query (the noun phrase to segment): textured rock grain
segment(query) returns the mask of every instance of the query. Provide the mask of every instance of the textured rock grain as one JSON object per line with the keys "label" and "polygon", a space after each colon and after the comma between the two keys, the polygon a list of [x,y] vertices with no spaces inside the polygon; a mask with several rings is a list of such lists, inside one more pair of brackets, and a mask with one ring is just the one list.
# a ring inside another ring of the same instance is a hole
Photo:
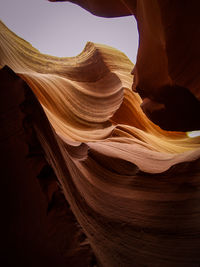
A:
{"label": "textured rock grain", "polygon": [[[72,58],[57,58],[41,54],[29,44],[12,33],[1,22],[0,27],[0,66],[8,65],[25,83],[29,97],[25,107],[29,112],[37,141],[40,145],[48,163],[52,168],[72,211],[87,237],[100,266],[108,267],[125,266],[199,266],[200,262],[199,250],[200,244],[200,207],[199,203],[200,165],[200,137],[188,138],[185,133],[164,131],[148,119],[139,107],[142,101],[138,94],[131,90],[132,78],[130,73],[133,65],[124,54],[117,50],[103,45],[88,43],[83,51],[79,56]],[[19,165],[22,171],[26,172],[24,137],[21,136],[19,148],[14,155],[10,151],[15,147],[13,143],[3,151],[12,166],[17,158],[23,157],[23,163]],[[13,105],[17,100],[16,96],[21,94],[20,86],[16,94],[15,88],[9,86],[9,95],[5,89],[1,89],[2,114],[6,105]],[[5,120],[2,128],[5,131],[1,141],[4,148],[4,138],[11,133],[12,129],[22,119],[15,117],[16,124]],[[31,168],[24,177],[30,178],[35,169]],[[55,187],[54,183],[46,197],[52,196]],[[4,170],[10,167],[5,164]],[[5,66],[0,73],[6,71]],[[11,80],[7,78],[6,85]],[[43,172],[40,177],[45,176]]]}

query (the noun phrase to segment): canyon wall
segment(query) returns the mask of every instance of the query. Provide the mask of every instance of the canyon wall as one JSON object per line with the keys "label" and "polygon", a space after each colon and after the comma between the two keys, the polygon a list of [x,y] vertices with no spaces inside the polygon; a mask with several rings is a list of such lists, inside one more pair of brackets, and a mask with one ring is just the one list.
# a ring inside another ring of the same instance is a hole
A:
{"label": "canyon wall", "polygon": [[[166,83],[164,78],[160,79],[161,83],[151,78],[148,63],[154,53],[146,53],[147,58],[140,56],[144,48],[140,45],[136,66],[121,52],[113,48],[98,44],[88,43],[81,54],[72,58],[58,58],[42,54],[28,43],[10,31],[4,24],[0,22],[0,78],[1,162],[2,208],[4,238],[2,243],[5,253],[1,260],[5,267],[14,264],[27,267],[27,262],[32,266],[67,266],[93,266],[97,264],[104,267],[129,266],[199,266],[200,262],[199,250],[200,244],[199,228],[200,222],[199,188],[200,184],[200,137],[189,138],[185,132],[166,131],[165,128],[172,130],[188,129],[187,119],[179,123],[160,127],[149,120],[140,107],[147,113],[153,107],[156,112],[164,107],[166,119],[169,114],[176,121],[166,109],[167,104],[162,102],[162,97],[171,92],[170,97],[174,96],[173,88],[182,95],[183,91],[197,103],[199,98],[198,90],[175,81],[170,73],[171,84]],[[125,15],[134,13],[139,22],[138,12],[146,12],[147,1],[134,2],[122,1],[129,7],[128,12],[124,7],[123,14],[119,14],[120,6],[113,10],[114,14],[102,5],[98,9],[98,15],[109,16]],[[195,117],[188,130],[197,129],[198,116]],[[132,69],[134,69],[134,85],[140,94],[132,90]],[[160,1],[152,1],[152,7],[161,9]],[[163,68],[169,78],[169,70],[164,63]],[[163,117],[157,114],[155,118],[161,121]],[[95,13],[96,4],[92,6],[91,12]],[[154,76],[159,64],[152,70]],[[188,107],[183,96],[184,108]],[[143,83],[145,92],[140,91]],[[196,108],[191,111],[198,115]],[[153,10],[148,16],[153,17]],[[145,63],[140,70],[141,62]],[[9,258],[8,250],[13,257]],[[85,6],[84,0],[80,5]],[[177,102],[169,101],[173,105]],[[90,5],[85,8],[90,10]]]}

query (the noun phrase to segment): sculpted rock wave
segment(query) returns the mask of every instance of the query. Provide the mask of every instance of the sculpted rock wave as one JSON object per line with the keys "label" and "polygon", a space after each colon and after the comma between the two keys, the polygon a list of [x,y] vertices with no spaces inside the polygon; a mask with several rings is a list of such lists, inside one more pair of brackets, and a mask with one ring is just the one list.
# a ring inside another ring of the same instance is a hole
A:
{"label": "sculpted rock wave", "polygon": [[[200,222],[199,189],[200,157],[200,137],[188,138],[184,132],[172,132],[164,131],[148,119],[140,107],[142,101],[139,95],[131,90],[132,82],[131,72],[133,65],[125,55],[116,49],[98,44],[88,43],[82,53],[76,57],[70,58],[58,58],[42,54],[25,41],[18,37],[1,22],[0,27],[0,60],[2,85],[1,86],[1,124],[2,130],[1,145],[6,155],[10,155],[10,150],[15,144],[14,140],[8,147],[4,139],[12,140],[13,136],[17,136],[17,150],[23,159],[16,167],[14,163],[16,155],[10,158],[10,164],[21,170],[21,176],[26,159],[26,147],[24,138],[29,145],[29,150],[35,144],[39,143],[44,155],[34,154],[34,162],[42,162],[37,157],[45,157],[46,163],[52,167],[72,211],[87,237],[100,266],[197,266],[200,262],[199,249],[200,245],[199,228]],[[17,114],[27,113],[30,119],[36,140],[34,142],[27,131],[25,125],[21,125],[22,115],[12,117],[9,109],[14,105]],[[7,86],[13,76],[15,77],[11,86]],[[51,200],[52,194],[50,188],[47,195]],[[33,173],[38,172],[32,167],[28,172]],[[15,98],[18,93],[23,95],[20,99]],[[5,113],[9,119],[10,123],[6,123]],[[19,123],[18,129],[11,126]],[[36,167],[41,170],[41,163]],[[25,173],[23,178],[29,179]]]}
{"label": "sculpted rock wave", "polygon": [[[199,51],[200,41],[199,35],[200,23],[199,14],[200,2],[197,0],[191,2],[178,0],[176,2],[169,0],[118,0],[114,1],[88,0],[70,0],[94,14],[99,16],[112,17],[127,15],[134,15],[137,21],[139,34],[139,46],[136,64],[133,70],[134,75],[133,90],[137,91],[144,100],[142,107],[148,117],[162,128],[168,130],[185,131],[200,130],[200,121],[197,114],[200,114],[200,78],[199,74],[200,62],[200,55]],[[52,0],[53,3],[58,0]]]}

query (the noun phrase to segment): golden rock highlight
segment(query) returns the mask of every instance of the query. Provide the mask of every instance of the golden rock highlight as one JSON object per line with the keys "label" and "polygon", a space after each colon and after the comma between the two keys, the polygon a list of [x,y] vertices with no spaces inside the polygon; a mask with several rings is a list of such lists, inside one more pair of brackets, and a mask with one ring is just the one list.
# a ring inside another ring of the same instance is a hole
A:
{"label": "golden rock highlight", "polygon": [[[49,210],[53,209],[50,204],[59,190],[58,183],[71,209],[87,238],[86,243],[90,245],[96,257],[98,265],[106,267],[128,266],[197,266],[200,262],[199,248],[200,212],[199,176],[200,170],[200,137],[190,138],[183,132],[173,132],[163,130],[148,119],[140,107],[142,100],[138,93],[132,91],[132,78],[131,71],[134,66],[124,54],[114,48],[89,42],[81,54],[72,58],[58,58],[42,54],[25,41],[18,37],[1,22],[0,27],[0,53],[1,107],[1,148],[7,156],[12,154],[11,149],[15,151],[9,162],[18,177],[23,177],[26,181],[31,177],[35,192],[39,192],[35,180],[40,172],[40,181],[46,196]],[[79,230],[73,228],[74,247],[66,257],[56,252],[62,265],[70,262],[71,266],[92,266],[92,261],[81,263],[80,250],[85,243],[76,237]],[[37,226],[50,234],[50,241],[42,234],[43,243],[51,242],[55,235],[54,230],[62,232],[62,227],[55,228],[58,224],[51,219],[51,230],[45,230],[45,224]],[[46,205],[38,215],[43,196],[40,191],[35,215],[45,221],[50,215],[45,214]],[[56,182],[51,181],[49,172],[44,172],[44,166],[48,166],[54,174]],[[3,169],[12,182],[12,174],[5,163]],[[56,244],[54,248],[46,248],[43,259],[45,263],[45,253],[57,250]],[[31,165],[26,167],[27,153],[31,159]],[[31,220],[29,215],[24,215],[30,225]],[[57,244],[63,238],[56,236]],[[16,161],[17,156],[23,160]],[[27,182],[27,190],[31,189]],[[31,198],[36,194],[30,193]]]}

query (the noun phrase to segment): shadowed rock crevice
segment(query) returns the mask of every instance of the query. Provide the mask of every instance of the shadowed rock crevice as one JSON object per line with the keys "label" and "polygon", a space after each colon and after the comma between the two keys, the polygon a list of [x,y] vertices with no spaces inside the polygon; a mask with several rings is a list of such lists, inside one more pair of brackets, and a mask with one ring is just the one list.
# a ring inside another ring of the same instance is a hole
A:
{"label": "shadowed rock crevice", "polygon": [[167,87],[163,88],[159,95],[156,99],[160,102],[153,101],[148,98],[144,98],[141,105],[142,109],[147,116],[152,121],[163,129],[167,130],[184,131],[189,131],[196,130],[200,129],[200,120],[198,114],[200,114],[200,103],[196,97],[186,88],[181,87],[177,86]]}
{"label": "shadowed rock crevice", "polygon": [[[59,266],[93,266],[94,262],[94,256],[86,237],[83,233],[81,228],[74,216],[64,196],[55,173],[46,160],[44,152],[38,140],[33,127],[33,118],[32,113],[34,112],[33,103],[35,102],[34,97],[26,83],[20,78],[9,68],[6,66],[0,70],[1,90],[1,155],[1,162],[7,160],[5,166],[1,165],[1,174],[4,180],[1,180],[1,188],[3,189],[2,200],[2,214],[5,223],[3,227],[2,244],[1,248],[4,253],[1,254],[1,263],[5,266],[12,266],[16,265],[25,266],[55,266],[59,263]],[[6,124],[2,124],[4,116],[6,116]],[[12,257],[6,259],[8,251]],[[8,163],[12,170],[8,171]],[[10,111],[9,104],[12,108],[12,114]],[[13,128],[7,128],[10,124]],[[4,200],[8,199],[7,204]]]}

